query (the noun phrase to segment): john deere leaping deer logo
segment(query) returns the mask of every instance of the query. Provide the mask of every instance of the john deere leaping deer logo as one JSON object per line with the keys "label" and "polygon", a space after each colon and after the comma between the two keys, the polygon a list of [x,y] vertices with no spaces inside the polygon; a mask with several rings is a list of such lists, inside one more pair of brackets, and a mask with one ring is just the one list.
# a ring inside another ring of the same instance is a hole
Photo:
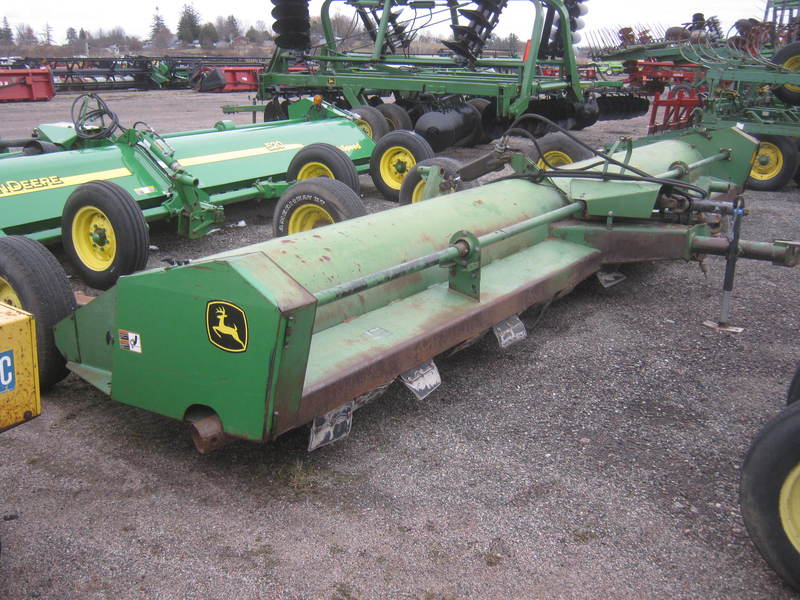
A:
{"label": "john deere leaping deer logo", "polygon": [[206,311],[206,322],[208,338],[213,345],[226,351],[236,353],[243,352],[247,349],[248,341],[248,330],[245,312],[240,307],[225,301],[208,301]]}

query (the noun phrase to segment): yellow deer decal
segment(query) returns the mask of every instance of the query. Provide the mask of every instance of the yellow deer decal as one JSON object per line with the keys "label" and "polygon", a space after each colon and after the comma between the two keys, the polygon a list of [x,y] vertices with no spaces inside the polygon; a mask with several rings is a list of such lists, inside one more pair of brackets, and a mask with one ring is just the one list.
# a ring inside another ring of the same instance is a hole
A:
{"label": "yellow deer decal", "polygon": [[232,326],[226,325],[225,322],[227,315],[225,308],[221,306],[217,306],[216,313],[218,321],[217,325],[212,326],[212,330],[220,337],[227,335],[231,337],[244,348],[245,346],[244,342],[240,339],[238,332],[238,328],[236,325]]}

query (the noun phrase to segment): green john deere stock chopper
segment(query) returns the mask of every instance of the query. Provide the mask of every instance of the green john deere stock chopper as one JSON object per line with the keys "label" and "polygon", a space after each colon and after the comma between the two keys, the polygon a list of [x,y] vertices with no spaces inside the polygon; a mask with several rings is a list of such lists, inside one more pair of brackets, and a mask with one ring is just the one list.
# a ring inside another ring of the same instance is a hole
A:
{"label": "green john deere stock chopper", "polygon": [[[60,240],[84,280],[95,288],[106,289],[120,276],[145,267],[149,248],[148,221],[173,219],[179,234],[193,239],[204,235],[224,221],[224,205],[247,200],[273,198],[285,195],[294,181],[320,177],[334,178],[356,192],[346,205],[337,204],[324,183],[302,202],[292,193],[277,204],[275,216],[276,235],[283,235],[366,213],[358,196],[360,173],[369,172],[371,163],[387,162],[386,152],[404,156],[410,163],[434,156],[426,142],[411,132],[393,132],[388,145],[378,148],[359,126],[357,116],[315,98],[294,103],[288,120],[239,126],[222,120],[209,129],[159,135],[142,121],[124,129],[103,100],[92,94],[78,97],[73,105],[73,122],[39,125],[30,139],[0,140],[0,235],[24,235],[46,244]],[[391,175],[401,182],[402,173]]]}
{"label": "green john deere stock chopper", "polygon": [[[294,429],[309,425],[309,451],[348,436],[356,409],[377,398],[396,380],[422,400],[441,384],[435,357],[467,348],[488,333],[504,348],[527,337],[520,313],[533,306],[545,307],[594,274],[606,287],[621,280],[616,264],[657,260],[701,260],[706,254],[726,257],[720,319],[708,324],[722,331],[730,328],[732,290],[737,259],[749,258],[791,267],[800,263],[800,243],[789,241],[758,242],[741,239],[741,224],[747,211],[740,194],[757,148],[757,140],[737,129],[687,131],[668,138],[624,139],[582,161],[560,168],[542,170],[528,157],[509,149],[505,137],[486,155],[464,165],[428,161],[414,166],[419,178],[406,205],[208,257],[197,261],[123,276],[110,290],[77,307],[62,267],[36,240],[19,236],[0,237],[0,282],[3,302],[31,312],[37,321],[39,380],[43,390],[73,372],[115,400],[189,423],[197,450],[206,454],[234,439],[266,442]],[[510,164],[516,173],[485,185],[460,190],[479,177]],[[798,519],[797,485],[789,490],[791,519]],[[312,178],[299,185],[340,184],[327,178]],[[557,125],[541,117],[524,116],[552,127]],[[353,191],[341,184],[342,202]]]}
{"label": "green john deere stock chopper", "polygon": [[[307,0],[273,0],[273,10],[276,51],[260,78],[259,96],[267,106],[226,107],[228,111],[263,110],[266,119],[284,117],[286,106],[299,97],[319,94],[333,104],[350,108],[365,120],[377,139],[388,127],[415,130],[438,152],[452,146],[474,145],[500,136],[518,116],[531,113],[543,115],[567,129],[582,129],[601,119],[622,119],[646,113],[649,101],[621,90],[621,82],[592,82],[580,80],[573,41],[578,39],[586,8],[585,0],[535,0],[522,4],[532,27],[529,47],[523,59],[486,57],[485,47],[509,3],[505,0],[481,0],[458,2],[439,0],[384,0],[324,1],[320,14],[324,40],[312,45]],[[414,54],[411,50],[426,27],[447,22],[452,30],[452,39],[441,40],[442,52],[435,55]],[[354,35],[342,37],[334,32],[331,13],[341,8],[351,11]],[[527,119],[520,125],[539,137],[551,129],[541,122]],[[557,76],[542,76],[538,69],[545,66],[558,68]]]}

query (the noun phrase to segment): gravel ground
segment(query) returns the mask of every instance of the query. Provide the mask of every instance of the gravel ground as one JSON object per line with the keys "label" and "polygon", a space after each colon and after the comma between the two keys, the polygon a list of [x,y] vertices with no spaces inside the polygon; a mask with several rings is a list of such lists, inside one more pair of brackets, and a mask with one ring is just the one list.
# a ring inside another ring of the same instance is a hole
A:
{"label": "gravel ground", "polygon": [[[113,402],[73,375],[44,396],[43,416],[0,436],[0,535],[0,599],[151,598],[423,599],[498,598],[795,598],[763,562],[745,532],[737,504],[739,470],[746,447],[761,425],[781,408],[800,350],[800,271],[741,260],[734,295],[735,323],[745,328],[741,335],[720,334],[701,325],[717,316],[724,262],[710,258],[706,277],[695,263],[654,263],[625,267],[626,282],[607,290],[590,280],[553,306],[526,341],[501,352],[490,338],[451,358],[438,361],[444,384],[422,403],[396,384],[378,401],[357,412],[349,439],[307,455],[303,432],[290,432],[271,445],[236,443],[209,457],[196,454],[183,424]],[[220,119],[219,104],[247,102],[246,94],[204,95],[183,91],[103,94],[125,124],[142,118],[161,131],[203,127]],[[151,268],[167,257],[192,258],[262,240],[270,236],[273,201],[230,207],[224,229],[192,243],[177,239],[170,226],[153,226]],[[794,183],[779,193],[746,193],[753,214],[745,220],[744,236],[753,240],[800,239],[800,194]],[[23,136],[38,122],[64,120],[73,97],[64,94],[47,103],[0,105],[3,137]],[[592,143],[645,133],[645,118],[601,124],[579,134]],[[389,208],[365,176],[361,180],[371,211]],[[462,159],[477,154],[472,148],[453,153]],[[536,314],[522,316],[532,326]]]}

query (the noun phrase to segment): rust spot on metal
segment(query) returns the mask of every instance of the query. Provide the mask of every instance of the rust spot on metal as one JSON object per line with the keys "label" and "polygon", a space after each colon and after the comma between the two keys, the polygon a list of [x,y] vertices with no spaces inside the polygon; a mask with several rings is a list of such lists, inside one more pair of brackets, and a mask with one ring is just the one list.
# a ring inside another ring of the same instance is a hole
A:
{"label": "rust spot on metal", "polygon": [[290,244],[294,243],[294,241],[290,239],[286,238],[283,238],[281,241],[282,244]]}
{"label": "rust spot on metal", "polygon": [[320,259],[321,261],[330,262],[331,260],[330,256],[324,255],[320,257]]}
{"label": "rust spot on metal", "polygon": [[477,199],[473,201],[473,205],[478,206],[484,204],[483,200],[479,199]]}

